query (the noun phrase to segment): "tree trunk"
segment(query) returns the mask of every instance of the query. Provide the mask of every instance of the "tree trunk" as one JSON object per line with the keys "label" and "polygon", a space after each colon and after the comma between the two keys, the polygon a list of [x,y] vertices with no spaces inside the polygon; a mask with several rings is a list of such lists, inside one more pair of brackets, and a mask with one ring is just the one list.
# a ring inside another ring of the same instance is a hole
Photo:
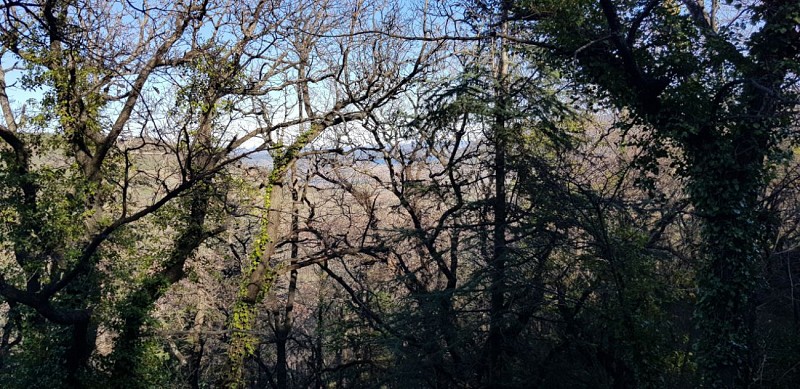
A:
{"label": "tree trunk", "polygon": [[72,332],[72,344],[65,354],[67,377],[66,382],[68,386],[75,388],[82,387],[82,382],[80,378],[81,371],[86,365],[95,347],[96,330],[96,326],[92,325],[88,317],[87,320],[74,324]]}
{"label": "tree trunk", "polygon": [[[510,104],[507,85],[508,67],[508,61],[505,43],[504,39],[500,38],[497,50],[497,64],[495,84],[495,106],[493,130],[494,142],[494,196],[493,211],[494,215],[493,228],[493,247],[491,259],[489,264],[490,278],[490,304],[488,344],[487,387],[501,387],[501,377],[502,359],[506,346],[503,332],[506,306],[505,298],[506,286],[506,277],[505,270],[507,249],[506,244],[507,216],[506,182],[507,114]],[[508,9],[505,5],[502,11],[502,19],[501,30],[505,35],[507,28]]]}
{"label": "tree trunk", "polygon": [[276,367],[277,389],[288,389],[288,375],[287,371],[288,369],[286,345],[288,337],[288,333],[284,331],[276,331],[276,349],[277,347],[276,356],[277,360],[276,363]]}
{"label": "tree trunk", "polygon": [[114,366],[112,374],[117,383],[123,384],[137,380],[136,368],[141,347],[142,327],[149,316],[154,304],[164,293],[169,285],[176,283],[184,277],[183,267],[186,261],[205,239],[204,224],[208,209],[208,205],[212,183],[210,179],[198,185],[192,194],[188,224],[177,240],[161,271],[157,274],[148,278],[138,290],[132,292],[125,304],[125,309],[123,313],[123,325],[114,346]]}
{"label": "tree trunk", "polygon": [[[288,382],[288,358],[286,348],[289,335],[291,333],[293,322],[292,313],[297,291],[297,284],[298,272],[294,268],[290,273],[290,277],[287,294],[287,300],[284,309],[283,315],[276,315],[276,319],[275,331],[277,351],[276,372],[278,389],[286,389],[289,387]],[[299,227],[298,193],[295,187],[292,187],[291,193],[292,199],[291,232],[292,238],[290,253],[290,267],[296,265],[299,253],[298,239],[299,237],[298,231]]]}
{"label": "tree trunk", "polygon": [[[697,212],[705,218],[702,230],[704,253],[699,272],[698,286],[697,319],[702,335],[699,341],[699,362],[703,368],[703,380],[711,387],[748,387],[752,384],[756,347],[753,331],[755,320],[755,293],[759,277],[759,262],[763,258],[759,244],[764,237],[764,224],[758,220],[759,196],[763,188],[764,155],[757,152],[766,148],[762,145],[751,144],[759,141],[746,134],[747,130],[740,130],[743,134],[728,143],[721,139],[714,141],[705,140],[697,144],[689,189]],[[750,153],[736,152],[751,149]]]}

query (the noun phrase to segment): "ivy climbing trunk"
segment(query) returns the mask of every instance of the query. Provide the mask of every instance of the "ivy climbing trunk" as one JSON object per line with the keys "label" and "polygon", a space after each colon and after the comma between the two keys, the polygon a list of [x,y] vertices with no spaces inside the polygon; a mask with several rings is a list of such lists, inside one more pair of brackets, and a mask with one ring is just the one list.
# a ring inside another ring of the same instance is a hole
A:
{"label": "ivy climbing trunk", "polygon": [[[344,113],[340,110],[349,104],[348,100],[336,102],[332,110],[323,115],[316,116],[310,109],[310,102],[304,109],[310,118],[308,127],[300,132],[291,144],[279,147],[273,156],[273,167],[265,183],[263,211],[260,222],[260,230],[255,238],[250,256],[250,261],[245,269],[229,326],[232,333],[232,339],[228,351],[228,374],[225,380],[225,385],[232,388],[243,387],[243,368],[246,357],[253,354],[256,340],[252,333],[257,319],[257,306],[271,287],[279,270],[270,265],[270,260],[275,252],[277,242],[280,237],[280,229],[286,192],[286,179],[288,171],[300,157],[302,150],[321,135],[325,129],[352,121],[366,118],[365,112],[352,112]],[[307,85],[299,89],[307,89]]]}
{"label": "ivy climbing trunk", "polygon": [[699,360],[703,382],[710,387],[734,388],[751,386],[754,382],[760,350],[754,332],[757,310],[755,296],[761,277],[760,269],[764,259],[763,242],[771,241],[769,219],[759,202],[766,189],[770,155],[777,151],[781,128],[787,124],[778,96],[786,69],[776,64],[782,61],[779,53],[754,50],[755,63],[763,65],[747,71],[746,76],[750,80],[742,89],[738,104],[743,118],[726,128],[713,128],[714,122],[700,124],[697,134],[685,138],[683,147],[687,154],[689,183],[688,190],[694,206],[704,222],[701,233],[704,248],[698,275],[698,296],[696,318],[701,334],[698,344]]}
{"label": "ivy climbing trunk", "polygon": [[[275,252],[277,241],[280,236],[280,232],[286,188],[286,176],[289,169],[297,160],[301,150],[319,136],[327,126],[321,123],[313,123],[308,130],[301,133],[294,142],[273,157],[273,167],[264,189],[264,213],[262,217],[260,230],[255,239],[248,266],[245,270],[243,280],[229,325],[232,331],[232,340],[228,350],[229,370],[226,385],[232,388],[243,387],[243,368],[246,357],[254,353],[256,340],[252,333],[257,317],[257,305],[272,286],[277,271],[269,262]],[[331,125],[339,122],[330,116],[325,123]]]}
{"label": "ivy climbing trunk", "polygon": [[558,5],[540,1],[516,3],[520,17],[548,22],[533,28],[542,39],[531,43],[565,60],[564,66],[589,92],[629,114],[633,124],[653,135],[643,147],[643,166],[658,174],[658,159],[671,154],[686,182],[686,189],[696,213],[702,221],[702,248],[695,259],[697,290],[695,321],[701,335],[697,345],[697,367],[703,385],[714,388],[750,387],[755,382],[755,365],[759,352],[754,327],[756,315],[756,291],[761,276],[759,272],[770,228],[759,200],[767,188],[770,159],[780,153],[797,113],[796,75],[800,72],[800,5],[797,1],[769,0],[752,3],[733,0],[725,4],[743,10],[740,23],[720,23],[720,2],[675,1],[626,2],[610,0],[598,0]]}
{"label": "ivy climbing trunk", "polygon": [[[752,333],[755,322],[755,304],[754,297],[758,280],[758,270],[762,256],[759,243],[763,237],[762,224],[758,221],[759,195],[763,187],[763,157],[737,163],[735,157],[720,158],[719,149],[737,149],[741,146],[741,140],[726,144],[719,140],[698,147],[693,174],[690,179],[689,188],[696,211],[703,216],[702,236],[704,247],[698,274],[698,296],[696,317],[701,334],[699,344],[699,359],[704,381],[712,387],[748,387],[753,381],[757,345]],[[716,149],[714,154],[701,151],[709,148]]]}
{"label": "ivy climbing trunk", "polygon": [[246,357],[253,354],[255,350],[256,337],[251,333],[256,323],[257,309],[256,305],[270,289],[275,277],[275,270],[270,265],[269,260],[275,251],[281,218],[281,209],[283,201],[283,186],[282,177],[275,174],[277,166],[275,166],[266,186],[264,194],[264,215],[261,222],[261,229],[254,243],[254,247],[250,257],[251,261],[245,271],[245,277],[239,291],[237,302],[235,303],[233,316],[229,325],[232,331],[232,339],[228,350],[229,364],[229,374],[226,385],[232,388],[243,387],[243,370]]}

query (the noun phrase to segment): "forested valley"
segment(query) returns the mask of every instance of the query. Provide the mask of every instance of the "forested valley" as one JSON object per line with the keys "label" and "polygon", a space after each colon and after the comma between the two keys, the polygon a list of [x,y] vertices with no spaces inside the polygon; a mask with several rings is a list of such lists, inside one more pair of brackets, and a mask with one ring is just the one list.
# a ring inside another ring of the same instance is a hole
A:
{"label": "forested valley", "polygon": [[797,388],[800,382],[800,1],[790,0],[11,0],[1,0],[0,19],[0,388]]}

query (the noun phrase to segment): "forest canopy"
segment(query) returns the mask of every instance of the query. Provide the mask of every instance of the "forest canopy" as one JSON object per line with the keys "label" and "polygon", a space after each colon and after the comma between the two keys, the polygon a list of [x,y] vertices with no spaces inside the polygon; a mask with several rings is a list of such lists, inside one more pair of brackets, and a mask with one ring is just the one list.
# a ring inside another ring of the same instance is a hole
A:
{"label": "forest canopy", "polygon": [[534,388],[794,388],[800,380],[800,237],[800,4],[795,0],[494,0],[392,2],[379,0],[80,0],[1,1],[0,17],[0,386],[11,388]]}

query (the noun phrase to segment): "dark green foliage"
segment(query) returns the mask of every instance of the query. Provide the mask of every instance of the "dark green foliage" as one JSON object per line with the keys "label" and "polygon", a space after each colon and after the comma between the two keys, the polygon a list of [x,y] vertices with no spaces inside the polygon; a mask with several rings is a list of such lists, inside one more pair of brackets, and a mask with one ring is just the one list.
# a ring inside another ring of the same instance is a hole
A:
{"label": "dark green foliage", "polygon": [[[521,13],[546,14],[553,12],[543,23],[530,25],[533,36],[557,47],[556,56],[570,55],[577,61],[571,71],[578,83],[599,85],[597,96],[617,107],[630,110],[634,123],[650,129],[658,142],[650,146],[652,151],[671,143],[679,153],[675,157],[680,173],[687,178],[686,190],[697,212],[704,220],[701,236],[704,247],[696,262],[698,288],[696,322],[700,331],[698,342],[698,363],[705,383],[712,387],[748,386],[756,380],[755,371],[759,353],[754,331],[756,308],[755,294],[760,277],[759,264],[765,260],[759,244],[770,239],[762,234],[772,229],[762,223],[759,201],[766,186],[766,173],[774,156],[783,154],[780,147],[794,118],[792,89],[800,56],[797,45],[799,6],[794,2],[771,1],[748,8],[735,2],[721,7],[744,8],[746,16],[739,22],[718,25],[716,9],[709,15],[704,4],[676,4],[658,1],[636,2],[602,0],[555,4],[544,2],[521,2]],[[758,28],[749,31],[742,25],[747,19]]]}

